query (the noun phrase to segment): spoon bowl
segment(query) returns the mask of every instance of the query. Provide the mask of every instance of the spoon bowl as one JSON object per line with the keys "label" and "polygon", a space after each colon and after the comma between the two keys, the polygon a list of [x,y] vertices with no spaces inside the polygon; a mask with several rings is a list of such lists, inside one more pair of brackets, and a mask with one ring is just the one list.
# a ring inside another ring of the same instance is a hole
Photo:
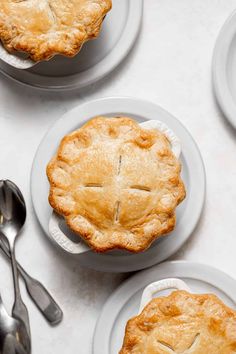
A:
{"label": "spoon bowl", "polygon": [[23,354],[28,354],[30,351],[30,341],[28,337],[26,328],[23,322],[10,316],[7,312],[3,304],[2,299],[0,294],[0,354],[17,354],[15,353]]}
{"label": "spoon bowl", "polygon": [[26,208],[23,196],[17,186],[12,182],[8,180],[1,180],[0,183],[0,230],[9,240],[9,242],[13,244],[17,235],[18,235],[24,224],[26,219]]}

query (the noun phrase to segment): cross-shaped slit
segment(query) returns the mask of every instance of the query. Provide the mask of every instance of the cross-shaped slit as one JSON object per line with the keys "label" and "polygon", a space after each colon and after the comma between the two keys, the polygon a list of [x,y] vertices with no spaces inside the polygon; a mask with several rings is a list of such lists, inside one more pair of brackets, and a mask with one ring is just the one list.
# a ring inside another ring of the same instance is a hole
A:
{"label": "cross-shaped slit", "polygon": [[[200,333],[197,333],[193,340],[193,341],[187,349],[182,352],[182,354],[186,354],[189,353],[189,350],[193,349],[194,345],[196,345],[198,341],[199,336],[200,338]],[[169,344],[163,341],[159,340],[158,339],[158,343],[163,347],[164,350],[164,346],[166,350],[171,353],[176,353],[175,349]]]}
{"label": "cross-shaped slit", "polygon": [[195,344],[196,344],[199,337],[200,337],[200,333],[197,333],[192,343],[188,348],[187,350],[192,349]]}
{"label": "cross-shaped slit", "polygon": [[120,175],[122,161],[122,157],[120,154],[119,158],[118,167],[117,175]]}
{"label": "cross-shaped slit", "polygon": [[130,189],[134,189],[140,191],[142,191],[151,192],[151,188],[150,188],[146,186],[138,185],[134,185],[130,187]]}
{"label": "cross-shaped slit", "polygon": [[87,184],[83,186],[86,188],[102,188],[103,187],[102,184],[96,183],[87,183]]}
{"label": "cross-shaped slit", "polygon": [[[119,221],[120,211],[120,207],[121,203],[118,199],[118,202],[117,200],[115,204],[114,217],[114,223],[118,223]],[[122,157],[120,154],[118,162],[117,175],[118,177],[120,174],[122,161]]]}
{"label": "cross-shaped slit", "polygon": [[114,221],[116,223],[119,221],[120,209],[121,202],[119,201],[117,201],[115,205]]}
{"label": "cross-shaped slit", "polygon": [[166,350],[167,348],[167,350],[172,352],[175,353],[175,351],[173,347],[169,344],[163,341],[158,340],[158,342],[163,348],[164,346]]}

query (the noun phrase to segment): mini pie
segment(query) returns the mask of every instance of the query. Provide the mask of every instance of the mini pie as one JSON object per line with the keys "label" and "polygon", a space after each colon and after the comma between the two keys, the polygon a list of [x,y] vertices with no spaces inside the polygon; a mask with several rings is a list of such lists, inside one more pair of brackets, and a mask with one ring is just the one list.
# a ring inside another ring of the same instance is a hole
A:
{"label": "mini pie", "polygon": [[164,134],[156,130],[150,130],[142,129],[137,122],[127,117],[113,118],[98,117],[91,120],[81,128],[64,137],[59,146],[58,151],[47,166],[47,174],[50,184],[49,202],[56,212],[62,215],[71,229],[82,237],[92,249],[98,252],[103,252],[114,249],[121,249],[133,252],[139,252],[148,248],[155,239],[173,230],[175,226],[175,209],[185,196],[185,190],[184,185],[180,177],[181,165],[172,152],[170,143]]}
{"label": "mini pie", "polygon": [[214,295],[194,295],[184,291],[175,291],[170,296],[153,299],[144,309],[140,315],[128,321],[123,346],[119,354],[205,354],[236,354],[236,312],[227,307]]}
{"label": "mini pie", "polygon": [[9,52],[20,51],[28,53],[31,59],[35,61],[48,60],[56,54],[60,54],[71,57],[78,53],[84,42],[97,37],[100,31],[101,25],[106,14],[111,8],[111,0],[0,0],[0,39],[5,47]]}

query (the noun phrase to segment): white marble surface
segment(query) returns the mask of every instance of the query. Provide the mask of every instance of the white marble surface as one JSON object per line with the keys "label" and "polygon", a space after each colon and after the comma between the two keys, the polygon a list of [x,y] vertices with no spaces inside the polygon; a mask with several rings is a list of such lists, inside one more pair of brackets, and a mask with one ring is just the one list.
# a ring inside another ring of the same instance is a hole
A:
{"label": "white marble surface", "polygon": [[[236,226],[235,202],[236,198],[236,133],[225,121],[214,100],[211,83],[211,63],[213,47],[218,33],[224,21],[236,6],[236,0],[144,0],[145,4],[142,33],[134,49],[127,59],[111,76],[99,83],[83,91],[66,93],[50,93],[24,87],[0,76],[0,178],[10,178],[20,186],[26,198],[28,209],[27,223],[22,237],[17,246],[18,259],[32,274],[42,280],[56,297],[64,309],[65,315],[63,323],[56,328],[50,328],[41,317],[29,299],[23,296],[30,309],[33,341],[33,354],[69,354],[73,353],[90,354],[95,321],[106,299],[116,287],[127,275],[103,274],[81,268],[76,260],[72,260],[54,248],[47,240],[40,229],[33,212],[30,197],[30,171],[33,158],[39,142],[51,124],[69,109],[88,99],[113,95],[130,95],[154,101],[168,110],[183,122],[196,140],[202,152],[207,174],[207,200],[203,217],[198,228],[189,242],[173,259],[185,259],[207,263],[220,268],[236,278],[234,250],[236,246],[235,230]],[[12,284],[9,267],[3,258],[0,258],[0,290],[9,309],[12,301]]]}

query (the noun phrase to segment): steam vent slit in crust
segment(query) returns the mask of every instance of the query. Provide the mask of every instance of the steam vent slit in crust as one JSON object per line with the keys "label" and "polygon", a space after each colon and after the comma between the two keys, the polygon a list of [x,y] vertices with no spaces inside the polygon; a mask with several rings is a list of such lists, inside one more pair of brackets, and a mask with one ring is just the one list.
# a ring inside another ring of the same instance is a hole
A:
{"label": "steam vent slit in crust", "polygon": [[112,4],[111,0],[21,0],[0,0],[0,39],[7,51],[12,52],[18,51],[27,53],[32,60],[37,61],[48,60],[57,54],[72,57],[78,53],[85,42],[91,39],[98,37],[101,27],[104,18],[111,8]]}
{"label": "steam vent slit in crust", "polygon": [[154,299],[145,307],[141,314],[129,320],[126,326],[125,335],[123,346],[119,354],[236,354],[236,312],[228,307],[214,295],[197,295],[182,291],[175,291],[171,295]]}
{"label": "steam vent slit in crust", "polygon": [[47,174],[50,186],[49,202],[55,211],[64,217],[69,227],[83,238],[92,249],[98,252],[119,249],[135,252],[145,251],[155,239],[170,232],[174,229],[176,220],[175,210],[178,205],[185,197],[185,188],[180,176],[181,170],[180,163],[173,153],[170,142],[164,134],[155,129],[142,129],[136,121],[127,117],[115,118],[96,117],[77,130],[65,136],[61,142],[56,154],[49,163],[47,167]]}

